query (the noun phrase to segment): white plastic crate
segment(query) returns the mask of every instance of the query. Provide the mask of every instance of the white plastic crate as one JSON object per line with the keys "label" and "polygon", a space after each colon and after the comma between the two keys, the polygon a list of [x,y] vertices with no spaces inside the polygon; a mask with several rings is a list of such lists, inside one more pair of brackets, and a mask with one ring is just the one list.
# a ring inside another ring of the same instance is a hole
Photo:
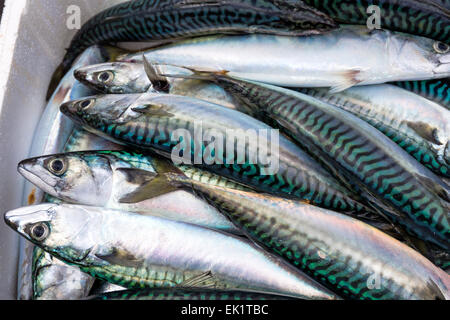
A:
{"label": "white plastic crate", "polygon": [[[17,163],[27,157],[36,125],[45,106],[45,96],[52,73],[62,60],[65,51],[77,30],[70,30],[67,26],[67,19],[71,16],[67,12],[69,6],[75,5],[80,8],[81,24],[100,11],[125,0],[6,0],[0,28],[0,213],[22,206],[22,191],[24,180],[16,171]],[[15,299],[17,294],[18,235],[13,231],[0,218],[0,299]]]}

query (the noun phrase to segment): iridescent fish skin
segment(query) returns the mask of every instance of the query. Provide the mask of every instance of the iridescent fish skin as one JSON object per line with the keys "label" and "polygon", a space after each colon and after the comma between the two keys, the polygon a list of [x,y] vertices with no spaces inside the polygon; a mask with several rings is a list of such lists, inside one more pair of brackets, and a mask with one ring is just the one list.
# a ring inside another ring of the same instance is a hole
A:
{"label": "iridescent fish skin", "polygon": [[435,103],[408,91],[392,85],[382,84],[383,85],[364,86],[351,88],[342,92],[333,94],[326,89],[317,88],[305,89],[299,89],[299,91],[336,106],[353,114],[375,127],[395,142],[418,161],[438,175],[449,178],[450,174],[450,111]]}
{"label": "iridescent fish skin", "polygon": [[217,300],[251,301],[278,300],[291,300],[291,298],[278,295],[273,295],[249,291],[225,290],[208,289],[180,288],[173,289],[165,289],[161,288],[148,290],[127,290],[117,291],[90,297],[89,300],[162,300],[166,301],[179,300],[198,300],[202,301]]}
{"label": "iridescent fish skin", "polygon": [[448,0],[429,0],[425,1],[415,0],[312,0],[303,0],[303,2],[314,7],[327,14],[340,23],[352,23],[366,25],[369,19],[376,11],[372,11],[367,12],[371,5],[378,6],[381,20],[381,27],[386,29],[395,30],[418,35],[442,41],[450,44],[450,6]]}
{"label": "iridescent fish skin", "polygon": [[193,287],[211,287],[221,289],[247,289],[308,299],[337,299],[338,297],[278,258],[266,252],[246,239],[193,225],[159,218],[95,207],[80,206],[65,204],[42,204],[13,210],[5,214],[5,222],[20,234],[46,251],[68,263],[76,265],[83,271],[103,280],[131,289],[139,289],[159,287],[166,288],[188,283]]}
{"label": "iridescent fish skin", "polygon": [[[171,159],[175,148],[184,149],[174,134],[181,128],[186,128],[189,135],[193,137],[190,150],[186,151],[189,162],[203,169],[223,176],[260,191],[303,199],[315,204],[358,216],[374,219],[379,219],[378,215],[372,212],[360,202],[358,196],[342,185],[313,159],[288,139],[283,136],[276,137],[277,131],[257,120],[240,112],[200,100],[176,95],[147,93],[142,95],[111,95],[91,97],[66,103],[61,106],[62,112],[90,131],[118,143],[125,144],[141,149],[153,149]],[[219,149],[217,158],[208,152],[207,143],[203,142],[203,148],[198,139],[199,125],[204,133],[219,133],[231,148],[217,147],[223,150],[222,157]],[[261,159],[269,149],[271,158],[264,162]],[[246,150],[244,156],[236,144]],[[259,155],[257,159],[249,155]],[[259,134],[258,138],[252,138]]]}
{"label": "iridescent fish skin", "polygon": [[75,127],[70,136],[63,150],[64,153],[71,152],[76,152],[88,150],[92,151],[97,150],[102,150],[119,151],[123,150],[123,146],[113,143],[89,132],[78,127]]}
{"label": "iridescent fish skin", "polygon": [[[189,223],[239,234],[241,233],[236,227],[214,208],[201,199],[186,191],[178,190],[154,198],[132,203],[122,203],[121,199],[141,188],[156,176],[156,171],[162,160],[158,158],[125,151],[86,151],[43,156],[21,161],[18,166],[18,171],[26,178],[47,193],[69,203],[88,205],[117,209]],[[208,175],[200,169],[192,168],[186,168],[184,171],[191,176],[200,179]],[[244,188],[228,181],[227,185],[232,185],[236,188]],[[59,165],[60,171],[55,171],[51,166]]]}
{"label": "iridescent fish skin", "polygon": [[[159,92],[159,90],[152,85],[145,71],[143,63],[137,62],[110,62],[85,67],[77,69],[74,74],[79,81],[105,94],[127,94],[151,92]],[[169,86],[167,93],[178,95],[189,96],[225,106],[231,109],[237,109],[245,113],[250,112],[241,106],[236,100],[220,87],[210,82],[192,79],[186,79],[166,78]],[[184,73],[188,75],[191,73],[184,69],[166,65],[158,66],[159,72],[169,74],[178,73],[176,74]]]}
{"label": "iridescent fish skin", "polygon": [[61,70],[66,71],[71,65],[75,57],[87,47],[98,43],[175,40],[196,36],[211,34],[250,33],[264,33],[284,35],[304,35],[317,34],[335,28],[336,24],[324,14],[314,9],[303,6],[301,10],[292,10],[296,8],[287,4],[270,8],[265,0],[266,5],[252,5],[251,1],[238,2],[234,1],[179,1],[174,1],[168,6],[158,4],[147,9],[130,10],[127,14],[101,13],[81,28],[74,37],[64,58]]}
{"label": "iridescent fish skin", "polygon": [[[281,37],[269,35],[251,35],[206,37],[193,39],[145,51],[145,57],[150,63],[166,64],[191,68],[198,70],[227,72],[229,76],[286,87],[331,87],[335,91],[341,91],[352,86],[411,80],[423,80],[450,77],[450,47],[443,51],[436,51],[436,41],[425,38],[383,30],[370,30],[365,26],[346,25],[325,34],[306,37]],[[142,52],[117,57],[118,61],[135,62],[143,61]]]}
{"label": "iridescent fish skin", "polygon": [[[92,94],[92,90],[77,82],[73,75],[74,70],[81,67],[106,61],[104,57],[110,53],[109,49],[99,46],[93,46],[85,50],[76,61],[72,69],[67,72],[49,101],[42,115],[34,134],[29,155],[30,157],[59,152],[61,151],[75,125],[60,113],[59,109],[60,103]],[[32,280],[32,261],[33,249],[29,242],[25,242],[20,238],[19,255],[18,282],[18,299],[23,300],[27,300],[32,299],[33,295]],[[43,200],[44,192],[35,188],[31,183],[25,183],[23,195],[23,204],[27,205],[39,203]]]}
{"label": "iridescent fish skin", "polygon": [[449,78],[445,78],[443,79],[417,81],[397,82],[393,83],[393,84],[420,95],[439,104],[448,109],[450,109],[450,85]]}
{"label": "iridescent fish skin", "polygon": [[70,266],[63,262],[57,259],[38,247],[34,247],[33,258],[33,299],[38,300],[76,300],[87,297],[95,279],[82,272],[77,268]]}
{"label": "iridescent fish skin", "polygon": [[261,83],[245,81],[218,74],[202,75],[212,80],[240,98],[243,102],[267,114],[271,121],[275,121],[300,144],[327,160],[329,168],[337,168],[344,177],[355,184],[365,198],[380,209],[395,223],[403,227],[410,234],[438,246],[445,251],[449,251],[450,226],[449,203],[449,186],[438,177],[419,163],[396,144],[376,129],[350,113],[312,97],[295,91]]}
{"label": "iridescent fish skin", "polygon": [[168,180],[194,190],[202,194],[254,240],[291,263],[342,297],[353,299],[395,299],[418,300],[450,299],[450,276],[414,250],[380,231],[350,217],[296,201],[245,191],[213,186],[197,182],[169,172]]}

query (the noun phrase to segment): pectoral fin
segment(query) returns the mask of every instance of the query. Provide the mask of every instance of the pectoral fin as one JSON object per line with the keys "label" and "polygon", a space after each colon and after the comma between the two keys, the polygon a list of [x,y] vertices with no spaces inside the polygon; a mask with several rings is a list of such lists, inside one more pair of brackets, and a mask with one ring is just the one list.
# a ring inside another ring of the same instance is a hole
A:
{"label": "pectoral fin", "polygon": [[[174,177],[186,178],[183,173],[172,164],[165,160],[155,159],[153,162],[157,173],[149,172],[144,170],[123,168],[125,169],[119,169],[120,172],[127,176],[129,180],[134,184],[136,180],[142,182],[131,192],[122,196],[119,200],[120,203],[136,203],[178,190],[180,185],[176,185]],[[140,176],[142,173],[144,176]]]}
{"label": "pectoral fin", "polygon": [[444,145],[443,144],[439,139],[438,134],[438,129],[434,128],[428,124],[420,121],[416,122],[415,122],[410,121],[406,122],[408,126],[409,127],[414,130],[417,134],[426,140],[434,144],[440,145]]}
{"label": "pectoral fin", "polygon": [[362,80],[360,80],[361,70],[349,70],[342,72],[338,73],[339,78],[340,78],[339,82],[330,88],[330,93],[337,93],[343,91],[356,85],[362,82]]}
{"label": "pectoral fin", "polygon": [[129,183],[140,185],[145,184],[153,180],[157,175],[157,173],[145,170],[134,168],[117,168],[115,171],[120,175],[122,179]]}
{"label": "pectoral fin", "polygon": [[142,260],[137,258],[132,254],[127,251],[123,250],[124,249],[113,248],[111,252],[105,255],[97,254],[95,256],[100,259],[107,262],[112,265],[119,265],[128,267],[137,268],[141,267],[143,265],[143,261]]}
{"label": "pectoral fin", "polygon": [[162,117],[160,118],[167,117],[172,117],[175,115],[164,110],[164,106],[155,104],[148,104],[144,105],[141,105],[131,108],[132,111],[139,113],[153,117]]}
{"label": "pectoral fin", "polygon": [[216,286],[217,280],[213,275],[211,271],[209,271],[199,275],[186,280],[178,285],[177,286],[177,287],[190,288],[200,287],[205,288],[213,288]]}

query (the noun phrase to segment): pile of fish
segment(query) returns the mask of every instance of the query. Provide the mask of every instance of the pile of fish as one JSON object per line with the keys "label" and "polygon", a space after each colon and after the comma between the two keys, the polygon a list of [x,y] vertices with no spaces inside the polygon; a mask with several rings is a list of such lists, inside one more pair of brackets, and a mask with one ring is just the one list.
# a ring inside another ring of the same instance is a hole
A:
{"label": "pile of fish", "polygon": [[[135,0],[109,8],[90,19],[76,34],[49,87],[49,100],[34,137],[30,158],[18,163],[18,172],[29,181],[24,188],[24,207],[5,213],[5,222],[23,236],[20,248],[19,299],[327,299],[450,299],[450,85],[450,1],[442,0],[369,1],[365,0],[212,0]],[[368,9],[373,4],[380,10],[381,28],[368,28]],[[138,42],[143,48],[128,51],[126,42]]]}

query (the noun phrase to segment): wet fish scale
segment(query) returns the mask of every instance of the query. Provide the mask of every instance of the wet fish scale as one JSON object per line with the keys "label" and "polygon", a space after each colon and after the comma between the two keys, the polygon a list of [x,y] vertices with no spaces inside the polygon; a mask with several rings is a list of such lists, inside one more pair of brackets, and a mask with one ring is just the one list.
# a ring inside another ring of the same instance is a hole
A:
{"label": "wet fish scale", "polygon": [[381,11],[381,27],[393,30],[401,31],[415,34],[449,43],[450,35],[450,9],[448,5],[434,1],[398,0],[304,0],[305,3],[314,7],[326,13],[331,17],[342,23],[354,23],[366,25],[368,19],[372,14],[366,12],[369,6],[376,5],[380,7]]}
{"label": "wet fish scale", "polygon": [[[425,187],[409,172],[399,163],[377,145],[368,139],[362,141],[361,133],[348,122],[337,117],[337,110],[313,98],[309,99],[290,90],[278,89],[273,86],[240,81],[218,76],[216,81],[232,92],[236,93],[247,102],[258,106],[276,120],[301,144],[311,147],[318,148],[334,159],[347,171],[369,187],[371,191],[386,201],[391,207],[399,209],[407,219],[400,218],[395,214],[390,213],[392,219],[427,240],[447,249],[449,240],[450,228],[448,211],[440,198]],[[353,143],[352,147],[345,152],[344,146]]]}

